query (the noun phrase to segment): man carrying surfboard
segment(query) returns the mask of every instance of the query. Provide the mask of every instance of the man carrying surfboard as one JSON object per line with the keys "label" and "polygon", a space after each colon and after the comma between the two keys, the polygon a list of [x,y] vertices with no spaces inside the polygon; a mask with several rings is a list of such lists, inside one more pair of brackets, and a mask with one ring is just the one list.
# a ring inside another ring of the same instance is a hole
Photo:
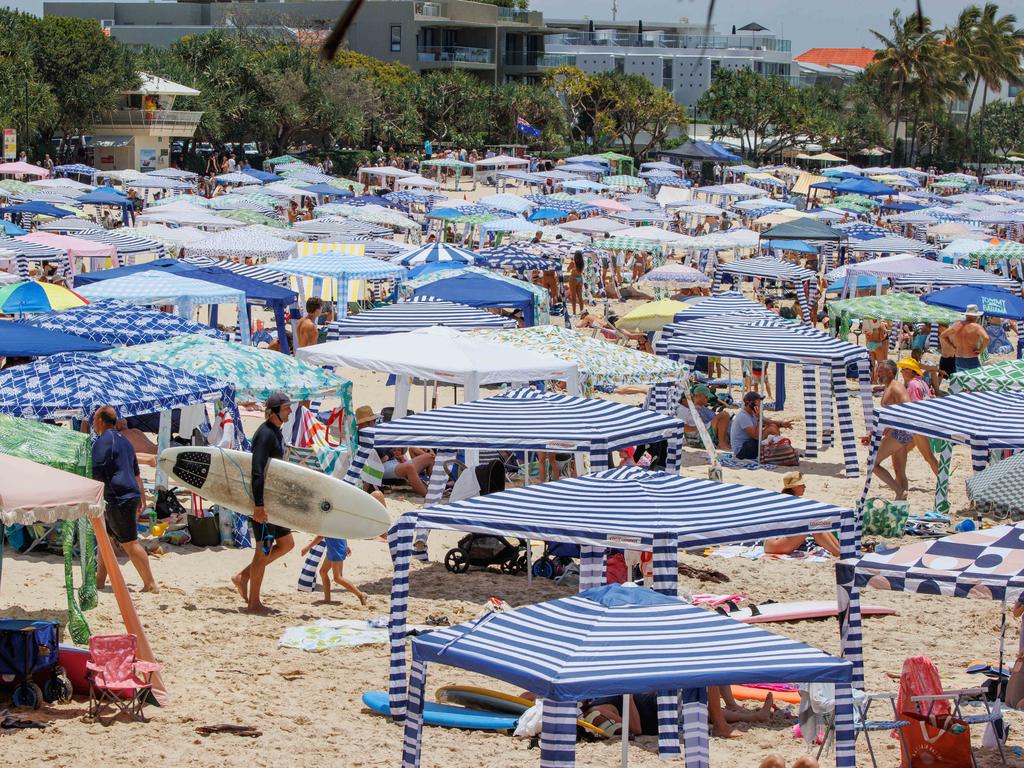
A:
{"label": "man carrying surfboard", "polygon": [[290,529],[269,522],[264,505],[264,487],[267,468],[271,459],[283,459],[285,452],[284,438],[281,427],[288,419],[292,409],[290,399],[283,392],[272,392],[265,402],[265,420],[252,437],[251,486],[254,509],[250,519],[255,539],[255,549],[251,563],[231,580],[247,605],[248,612],[263,615],[271,614],[271,609],[263,605],[260,598],[261,587],[266,568],[269,564],[287,554],[294,546],[294,540]]}

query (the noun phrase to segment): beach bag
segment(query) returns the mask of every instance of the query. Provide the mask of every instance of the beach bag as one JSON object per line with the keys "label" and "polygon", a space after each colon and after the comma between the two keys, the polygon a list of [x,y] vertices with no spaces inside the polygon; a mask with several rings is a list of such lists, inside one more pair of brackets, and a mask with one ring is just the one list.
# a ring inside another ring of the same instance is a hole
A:
{"label": "beach bag", "polygon": [[628,570],[623,553],[618,552],[608,556],[606,560],[606,584],[624,584],[628,579]]}
{"label": "beach bag", "polygon": [[781,466],[799,466],[799,451],[793,446],[788,438],[780,438],[771,442],[763,442],[761,446],[760,457],[760,463],[773,464]]}
{"label": "beach bag", "polygon": [[871,497],[865,503],[863,518],[863,526],[864,534],[888,537],[896,537],[903,536],[909,515],[909,501],[890,501],[877,497]]}
{"label": "beach bag", "polygon": [[[942,699],[923,705],[913,704],[910,697],[942,694],[943,688],[937,669],[931,659],[925,656],[915,656],[904,659],[897,702],[897,710],[901,718],[909,720],[910,724],[901,728],[903,739],[901,768],[971,768],[973,764],[971,753],[970,728],[965,722],[954,717],[948,700]],[[895,731],[891,736],[899,738]]]}

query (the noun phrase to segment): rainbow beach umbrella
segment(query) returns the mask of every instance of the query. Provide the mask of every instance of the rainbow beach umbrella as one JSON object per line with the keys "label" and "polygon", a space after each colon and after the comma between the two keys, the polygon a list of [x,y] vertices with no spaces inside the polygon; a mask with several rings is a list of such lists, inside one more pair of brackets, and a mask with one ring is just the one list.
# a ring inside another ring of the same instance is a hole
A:
{"label": "rainbow beach umbrella", "polygon": [[26,281],[0,287],[0,314],[16,314],[46,312],[68,309],[85,305],[90,302],[71,290],[62,286],[34,281]]}

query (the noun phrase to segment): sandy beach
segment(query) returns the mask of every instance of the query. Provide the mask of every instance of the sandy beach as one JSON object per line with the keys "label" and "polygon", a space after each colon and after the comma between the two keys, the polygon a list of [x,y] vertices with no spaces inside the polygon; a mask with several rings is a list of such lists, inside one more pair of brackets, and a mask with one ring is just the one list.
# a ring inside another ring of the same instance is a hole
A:
{"label": "sandy beach", "polygon": [[[0,731],[0,743],[9,765],[43,761],[52,766],[95,765],[117,759],[150,766],[272,766],[289,765],[394,766],[400,762],[401,728],[363,709],[360,694],[386,686],[388,654],[384,644],[317,654],[277,647],[283,629],[325,619],[367,618],[387,613],[391,570],[385,543],[356,541],[344,572],[371,596],[365,609],[343,590],[335,594],[336,605],[322,605],[321,596],[295,591],[306,535],[297,533],[295,550],[267,571],[264,600],[281,613],[264,619],[246,615],[228,578],[250,559],[250,551],[163,546],[166,554],[151,561],[163,591],[156,595],[139,593],[139,577],[126,561],[121,561],[152,647],[165,666],[164,678],[172,701],[163,709],[150,708],[148,724],[118,722],[109,727],[83,722],[86,702],[47,707],[29,716],[50,723],[46,731]],[[896,616],[864,620],[867,689],[876,692],[897,690],[885,673],[898,674],[905,656],[925,653],[936,662],[948,688],[973,682],[963,669],[972,661],[998,658],[999,606],[989,602],[867,591],[862,602],[895,607]],[[477,616],[490,596],[500,597],[514,606],[570,594],[573,587],[537,579],[528,588],[526,578],[474,570],[464,575],[447,574],[440,560],[457,535],[432,535],[429,564],[413,564],[409,621],[422,622],[428,614],[443,613],[454,623]],[[680,562],[719,571],[730,577],[727,585],[704,584],[681,576],[680,592],[740,592],[756,600],[835,599],[833,563],[732,559],[685,554]],[[62,570],[58,557],[32,554],[5,557],[2,592],[6,615],[44,617],[66,622]],[[432,728],[426,731],[422,765],[438,768],[467,763],[489,768],[536,764],[540,754],[526,742],[503,735]],[[771,750],[792,760],[807,750],[780,713],[769,725],[741,726],[742,738],[710,740],[712,765],[754,766]],[[809,498],[850,506],[859,494],[864,478],[842,478],[842,454],[835,446],[816,459],[802,462]],[[836,620],[769,625],[771,629],[831,652],[840,650]],[[360,371],[340,371],[354,381],[355,404],[390,405],[394,396],[381,375]],[[934,479],[921,458],[912,455],[909,468],[912,513],[929,510]],[[87,617],[94,633],[116,633],[123,629],[112,597],[108,591]],[[619,743],[584,743],[578,749],[578,766],[618,765]],[[428,696],[440,685],[461,683],[510,688],[444,666],[431,666]],[[954,454],[952,509],[965,512],[969,454],[959,447]],[[725,470],[724,480],[778,489],[784,469],[773,471]],[[253,725],[263,733],[258,739],[197,735],[196,726],[220,723]],[[655,738],[641,738],[630,753],[634,766],[658,766]],[[802,425],[799,372],[793,369],[788,384],[790,395],[784,415]],[[899,765],[898,743],[884,735],[874,738],[882,766]],[[700,451],[686,449],[684,475],[704,477],[708,468]],[[418,503],[405,493],[390,491],[387,502],[392,518]],[[858,434],[863,434],[859,402],[852,400]],[[982,765],[998,765],[998,756],[982,750]],[[1007,647],[1017,648],[1016,628],[1008,632]],[[870,764],[862,741],[859,764]],[[422,396],[415,388],[411,400],[414,408]],[[1019,730],[1020,717],[1010,714],[1010,722]],[[441,397],[451,398],[451,388],[442,388]],[[638,403],[635,396],[615,398]]]}

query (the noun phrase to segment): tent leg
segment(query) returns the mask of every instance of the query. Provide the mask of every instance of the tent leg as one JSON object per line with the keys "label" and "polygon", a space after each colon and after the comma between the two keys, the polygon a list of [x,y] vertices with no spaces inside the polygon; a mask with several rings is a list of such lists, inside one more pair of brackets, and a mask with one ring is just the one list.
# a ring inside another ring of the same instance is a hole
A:
{"label": "tent leg", "polygon": [[[139,659],[146,661],[156,661],[126,586],[102,517],[89,518],[96,537],[100,558],[106,568],[113,592],[125,625],[126,630],[137,637],[137,654]],[[152,675],[154,697],[160,705],[167,704],[169,697],[158,672]]]}

